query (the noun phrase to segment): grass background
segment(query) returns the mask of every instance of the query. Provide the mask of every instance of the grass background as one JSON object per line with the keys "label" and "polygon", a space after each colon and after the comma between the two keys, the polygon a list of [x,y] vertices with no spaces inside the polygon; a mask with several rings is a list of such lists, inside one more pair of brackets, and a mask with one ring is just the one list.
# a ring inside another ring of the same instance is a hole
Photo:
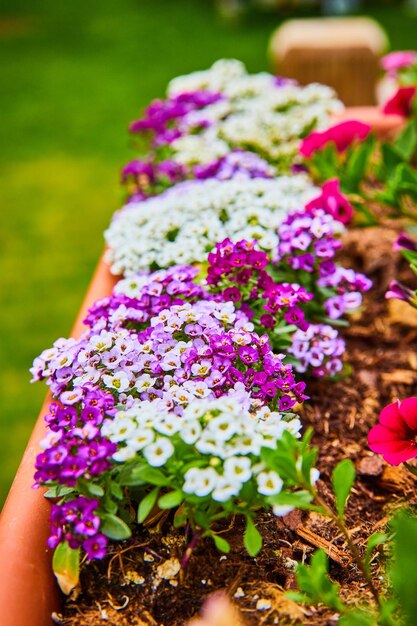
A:
{"label": "grass background", "polygon": [[[278,14],[253,14],[238,23],[225,23],[215,12],[212,0],[99,0],[60,2],[49,0],[3,0],[0,10],[0,168],[1,212],[0,243],[0,503],[6,495],[45,394],[45,385],[29,385],[28,369],[34,357],[60,336],[67,336],[103,246],[102,233],[121,201],[118,174],[120,166],[130,158],[127,124],[151,98],[161,96],[169,79],[176,75],[207,67],[220,56],[240,58],[252,72],[268,68],[266,53],[268,38],[281,19]],[[370,11],[387,29],[393,48],[416,48],[416,20],[397,7],[384,5]]]}

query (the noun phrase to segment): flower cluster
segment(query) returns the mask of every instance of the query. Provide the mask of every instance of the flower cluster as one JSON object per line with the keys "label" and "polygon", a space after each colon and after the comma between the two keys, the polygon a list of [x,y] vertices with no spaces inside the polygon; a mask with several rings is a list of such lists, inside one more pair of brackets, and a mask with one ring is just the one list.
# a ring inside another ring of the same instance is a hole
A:
{"label": "flower cluster", "polygon": [[169,97],[204,89],[223,94],[222,100],[204,108],[196,118],[205,122],[200,132],[179,137],[170,144],[173,158],[183,164],[210,163],[216,153],[219,158],[234,148],[248,149],[261,155],[281,171],[289,167],[297,153],[300,138],[313,128],[325,128],[328,124],[330,115],[343,108],[332,90],[322,85],[313,84],[302,87],[291,81],[283,81],[265,72],[252,75],[247,73],[243,64],[234,60],[222,60],[215,63],[209,70],[178,77],[169,84],[168,91]]}
{"label": "flower cluster", "polygon": [[[144,116],[130,124],[130,132],[148,139],[148,157],[146,162],[134,161],[124,169],[122,176],[135,184],[129,191],[138,199],[150,189],[176,182],[181,178],[200,176],[199,165],[208,166],[205,175],[218,168],[217,161],[226,157],[236,149],[248,150],[261,156],[274,167],[268,171],[263,164],[260,169],[274,174],[278,171],[288,170],[297,154],[300,138],[313,128],[326,128],[331,115],[344,107],[330,88],[315,83],[302,88],[293,81],[280,79],[266,72],[252,75],[248,74],[243,64],[235,60],[219,60],[208,70],[178,77],[169,83],[168,96],[165,100],[155,100],[145,111]],[[221,179],[226,177],[230,169],[229,165],[222,167]],[[238,165],[240,170],[253,169],[253,164]],[[163,164],[163,171],[159,170],[159,164]]]}
{"label": "flower cluster", "polygon": [[222,100],[223,96],[218,92],[201,89],[173,94],[165,100],[155,100],[146,108],[144,117],[131,123],[130,128],[131,133],[150,133],[152,138],[152,145],[161,146],[170,143],[187,132],[195,132],[210,124],[210,119],[196,115],[197,112]]}
{"label": "flower cluster", "polygon": [[149,162],[148,160],[134,159],[124,166],[122,170],[121,177],[122,183],[127,185],[129,201],[136,202],[157,194],[174,184],[183,180],[187,177],[187,171],[184,167],[172,160],[165,160],[158,163]]}
{"label": "flower cluster", "polygon": [[297,209],[316,195],[317,191],[305,175],[281,177],[269,180],[264,178],[245,179],[188,181],[179,184],[157,197],[136,203],[130,203],[116,215],[105,235],[109,248],[107,258],[112,264],[112,271],[116,274],[130,275],[139,271],[167,267],[174,264],[191,264],[204,261],[207,254],[217,242],[229,237],[232,241],[256,239],[261,249],[273,251],[278,243],[276,230],[289,211]]}
{"label": "flower cluster", "polygon": [[297,284],[291,284],[284,282],[276,283],[266,269],[269,262],[268,254],[256,248],[256,242],[242,241],[234,243],[227,239],[216,245],[215,250],[208,255],[209,264],[207,278],[207,283],[213,292],[220,294],[225,301],[232,301],[239,308],[245,312],[258,329],[269,331],[282,323],[293,325],[305,330],[308,326],[301,306],[312,299],[313,295]]}
{"label": "flower cluster", "polygon": [[278,229],[279,240],[277,262],[288,264],[293,270],[306,272],[311,275],[308,283],[314,295],[314,301],[323,304],[328,316],[334,320],[346,313],[354,312],[362,304],[362,293],[368,291],[372,284],[370,280],[362,274],[357,273],[352,270],[337,266],[334,262],[335,253],[341,246],[340,235],[343,230],[342,224],[323,210],[310,205],[308,212],[291,212]]}
{"label": "flower cluster", "polygon": [[119,281],[115,287],[112,296],[96,301],[89,311],[84,323],[97,329],[101,326],[109,329],[128,324],[139,330],[144,329],[151,318],[172,305],[178,305],[185,301],[193,302],[197,300],[210,299],[210,294],[200,285],[194,281],[199,271],[197,267],[176,265],[165,270],[161,270],[148,274],[141,274]]}
{"label": "flower cluster", "polygon": [[34,478],[37,484],[53,482],[73,487],[81,476],[87,479],[100,475],[110,466],[110,458],[115,451],[115,446],[105,438],[100,435],[100,428],[105,415],[110,415],[114,406],[113,396],[94,387],[87,385],[84,389],[76,387],[69,391],[64,391],[59,395],[60,403],[56,402],[51,403],[48,414],[45,419],[50,431],[41,443],[43,450],[37,457],[35,464],[36,470]]}
{"label": "flower cluster", "polygon": [[209,178],[221,180],[252,178],[274,178],[275,170],[270,164],[255,153],[237,149],[207,164],[187,167],[171,159],[158,162],[150,162],[146,160],[136,159],[128,163],[122,170],[122,183],[126,185],[128,192],[128,202],[138,202],[152,196],[157,195],[176,183],[192,178],[203,180]]}
{"label": "flower cluster", "polygon": [[113,395],[117,403],[130,405],[133,397],[153,401],[161,408],[173,408],[181,414],[182,407],[195,398],[218,397],[243,388],[249,391],[255,405],[269,403],[285,411],[304,399],[305,383],[296,383],[290,366],[282,364],[282,356],[273,355],[267,336],[260,336],[253,332],[253,325],[242,312],[235,310],[232,302],[201,301],[195,304],[185,303],[164,310],[150,320],[149,328],[139,333],[121,328],[109,331],[93,329],[79,340],[59,340],[51,351],[45,351],[34,364],[33,373],[38,379],[47,377],[52,392],[63,403],[74,404],[83,398],[85,385],[91,383]]}
{"label": "flower cluster", "polygon": [[185,409],[181,417],[160,409],[152,402],[135,403],[129,410],[118,413],[113,420],[105,420],[101,432],[119,447],[113,457],[117,463],[129,460],[132,473],[140,477],[140,469],[148,467],[157,468],[165,478],[162,482],[169,488],[182,491],[180,500],[192,502],[195,508],[206,506],[209,498],[220,506],[227,502],[228,511],[237,505],[241,512],[261,499],[277,495],[284,488],[284,483],[278,473],[270,468],[261,459],[263,448],[275,449],[285,430],[298,437],[301,426],[299,419],[294,415],[287,416],[264,407],[251,413],[249,396],[243,392],[239,396],[191,402]]}
{"label": "flower cluster", "polygon": [[274,170],[269,163],[256,154],[256,153],[235,149],[213,162],[206,165],[198,165],[194,166],[193,171],[194,176],[198,179],[215,178],[219,180],[228,180],[232,178],[237,178],[241,179],[248,178],[274,178]]}
{"label": "flower cluster", "polygon": [[317,284],[320,287],[336,289],[336,295],[329,297],[325,300],[324,305],[330,319],[338,319],[345,313],[351,312],[357,309],[362,303],[362,294],[370,289],[372,285],[372,281],[364,275],[343,267],[335,267],[334,271],[330,273],[323,273],[322,277],[318,279]]}
{"label": "flower cluster", "polygon": [[[48,432],[36,461],[35,485],[49,485],[51,497],[61,498],[52,508],[49,546],[63,551],[84,549],[89,559],[104,557],[108,540],[130,537],[133,511],[138,510],[137,521],[142,523],[156,504],[162,509],[178,508],[175,524],[189,522],[194,531],[212,537],[219,549],[228,549],[226,540],[215,533],[213,522],[241,513],[246,519],[245,545],[251,555],[259,550],[261,541],[253,520],[257,508],[270,508],[279,516],[312,495],[302,489],[316,481],[315,456],[308,448],[309,437],[298,443],[301,422],[291,410],[306,399],[304,381],[296,378],[295,372],[333,376],[342,369],[343,339],[326,322],[358,307],[371,281],[334,263],[344,225],[352,217],[352,207],[340,191],[339,180],[330,180],[319,191],[306,174],[276,175],[296,164],[300,141],[311,129],[325,129],[330,115],[341,108],[331,89],[318,85],[301,86],[265,73],[250,75],[238,61],[220,61],[207,71],[180,77],[170,83],[166,100],[154,100],[129,130],[146,143],[145,157],[131,161],[122,170],[122,182],[128,186],[129,202],[116,214],[106,234],[108,259],[115,274],[124,276],[111,295],[96,302],[86,316],[87,331],[78,339],[60,339],[33,362],[33,380],[46,380],[54,398],[46,418]],[[333,140],[338,151],[346,150],[353,136],[362,141],[368,130],[352,124],[303,141],[304,152]]]}
{"label": "flower cluster", "polygon": [[288,351],[291,354],[298,360],[294,370],[301,373],[307,372],[315,377],[333,376],[342,370],[343,366],[341,358],[345,350],[345,343],[343,339],[339,337],[337,330],[328,325],[320,324],[311,324],[306,331],[298,330],[292,335],[292,343]]}
{"label": "flower cluster", "polygon": [[55,549],[60,543],[67,542],[72,549],[77,549],[81,547],[85,550],[88,560],[99,559],[105,557],[108,540],[106,536],[99,531],[101,521],[99,516],[96,513],[99,503],[97,499],[89,499],[83,496],[81,496],[61,504],[53,504],[51,510],[50,518],[51,528],[51,533],[47,543],[50,548]]}

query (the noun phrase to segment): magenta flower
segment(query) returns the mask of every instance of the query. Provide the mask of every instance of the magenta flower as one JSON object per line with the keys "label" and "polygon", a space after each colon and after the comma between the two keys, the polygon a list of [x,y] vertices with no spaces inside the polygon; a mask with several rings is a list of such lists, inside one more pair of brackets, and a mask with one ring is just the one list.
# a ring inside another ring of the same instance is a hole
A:
{"label": "magenta flower", "polygon": [[371,450],[380,454],[384,457],[385,461],[392,465],[398,465],[407,461],[417,456],[417,397],[410,397],[401,402],[397,401],[385,407],[380,414],[379,419],[379,423],[371,429],[368,435],[368,443]]}
{"label": "magenta flower", "polygon": [[337,178],[328,181],[322,186],[322,191],[321,195],[309,202],[306,206],[306,211],[313,209],[323,209],[335,219],[347,225],[353,217],[353,208],[345,196],[340,191],[340,184]]}
{"label": "magenta flower", "polygon": [[387,101],[383,107],[383,113],[397,115],[404,117],[408,117],[411,113],[412,107],[412,102],[417,90],[416,86],[409,86],[405,87],[399,87],[396,93]]}
{"label": "magenta flower", "polygon": [[332,127],[322,132],[316,131],[307,136],[301,143],[300,150],[301,155],[308,158],[317,151],[321,149],[331,142],[334,143],[338,152],[343,152],[355,141],[363,142],[370,132],[371,128],[368,124],[355,120],[348,120]]}
{"label": "magenta flower", "polygon": [[415,306],[416,300],[416,293],[411,289],[395,280],[392,280],[389,286],[389,290],[386,292],[385,297],[387,299],[398,299],[409,303]]}
{"label": "magenta flower", "polygon": [[413,51],[395,51],[384,56],[381,60],[381,65],[384,70],[389,73],[395,75],[399,69],[405,68],[410,66],[417,62],[417,52]]}

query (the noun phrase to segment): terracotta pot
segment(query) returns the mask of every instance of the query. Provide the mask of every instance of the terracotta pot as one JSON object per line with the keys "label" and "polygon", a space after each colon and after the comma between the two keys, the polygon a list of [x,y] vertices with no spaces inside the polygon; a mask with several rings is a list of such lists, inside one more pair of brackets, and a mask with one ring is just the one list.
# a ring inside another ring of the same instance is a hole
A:
{"label": "terracotta pot", "polygon": [[349,120],[359,120],[370,125],[379,137],[384,138],[391,138],[403,128],[406,122],[403,117],[396,115],[384,115],[378,107],[368,106],[360,106],[358,107],[348,107],[341,113],[334,116],[335,123],[341,122]]}
{"label": "terracotta pot", "polygon": [[[2,626],[49,626],[53,623],[51,617],[52,612],[60,610],[60,594],[51,567],[51,553],[46,547],[46,541],[49,531],[49,503],[44,499],[42,490],[32,490],[35,457],[39,451],[39,441],[45,436],[44,415],[51,398],[47,397],[43,406],[2,512],[0,523],[0,612]],[[75,337],[79,336],[85,328],[82,323],[87,310],[95,300],[110,294],[116,281],[115,277],[111,275],[108,267],[102,259],[99,263],[71,334]],[[380,136],[385,136],[397,133],[403,124],[403,119],[396,116],[383,116],[376,107],[359,107],[347,110],[341,115],[337,116],[337,122],[349,119],[359,119],[370,124]]]}

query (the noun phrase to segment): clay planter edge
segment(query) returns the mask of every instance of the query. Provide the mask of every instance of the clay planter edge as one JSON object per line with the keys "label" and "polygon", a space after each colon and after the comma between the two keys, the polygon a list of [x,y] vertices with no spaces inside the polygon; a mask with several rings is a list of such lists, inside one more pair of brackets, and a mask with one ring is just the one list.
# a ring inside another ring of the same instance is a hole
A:
{"label": "clay planter edge", "polygon": [[[43,496],[43,489],[32,490],[35,457],[40,452],[39,443],[46,433],[44,419],[51,398],[48,394],[43,405],[4,506],[0,520],[0,613],[2,626],[48,626],[52,624],[51,613],[60,611],[61,597],[51,566],[52,552],[46,548],[46,542],[49,532],[49,503]],[[110,272],[109,268],[102,257],[95,272],[71,333],[72,337],[79,337],[85,328],[82,322],[88,310],[95,300],[110,295],[117,280]],[[354,107],[335,117],[335,122],[358,119],[371,125],[380,137],[391,137],[403,126],[404,120],[397,116],[386,116],[380,113],[376,107]]]}

